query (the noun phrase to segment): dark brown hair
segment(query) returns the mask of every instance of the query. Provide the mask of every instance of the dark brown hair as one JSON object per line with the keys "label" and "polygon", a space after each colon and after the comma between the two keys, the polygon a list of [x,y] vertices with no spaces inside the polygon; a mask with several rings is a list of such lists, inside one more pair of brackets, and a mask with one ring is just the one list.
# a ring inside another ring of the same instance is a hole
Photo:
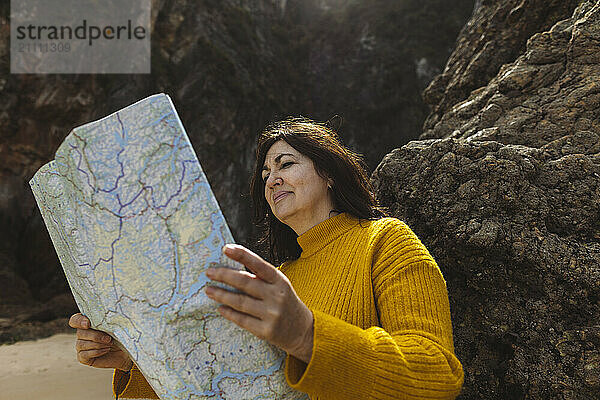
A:
{"label": "dark brown hair", "polygon": [[329,177],[333,180],[332,194],[335,210],[339,212],[346,212],[360,219],[377,219],[386,215],[384,209],[378,207],[367,175],[364,161],[361,155],[342,145],[336,133],[325,123],[319,123],[305,117],[292,117],[279,121],[270,123],[258,136],[256,152],[256,162],[250,185],[250,191],[254,213],[254,223],[262,229],[262,235],[259,239],[259,246],[267,246],[272,263],[279,263],[300,257],[301,249],[296,241],[297,235],[291,228],[280,221],[273,215],[264,195],[265,183],[262,179],[262,170],[268,150],[276,141],[283,140],[296,150],[313,161],[317,173],[325,179]]}

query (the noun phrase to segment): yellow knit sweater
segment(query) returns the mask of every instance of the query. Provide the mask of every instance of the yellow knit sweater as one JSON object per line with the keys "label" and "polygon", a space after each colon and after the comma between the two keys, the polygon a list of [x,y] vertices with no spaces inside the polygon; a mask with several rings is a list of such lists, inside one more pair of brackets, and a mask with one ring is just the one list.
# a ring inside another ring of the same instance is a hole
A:
{"label": "yellow knit sweater", "polygon": [[[280,268],[290,280],[300,299],[312,310],[314,317],[314,341],[312,357],[308,365],[294,357],[287,356],[285,373],[290,386],[309,394],[312,400],[359,399],[455,399],[463,385],[463,369],[454,352],[448,297],[445,281],[433,258],[408,226],[396,218],[384,218],[374,221],[358,220],[345,212],[320,223],[297,238],[303,252],[299,259],[284,263]],[[118,398],[157,398],[139,371],[134,367],[126,389]],[[116,370],[113,382],[116,394],[120,391],[118,381],[127,377]]]}

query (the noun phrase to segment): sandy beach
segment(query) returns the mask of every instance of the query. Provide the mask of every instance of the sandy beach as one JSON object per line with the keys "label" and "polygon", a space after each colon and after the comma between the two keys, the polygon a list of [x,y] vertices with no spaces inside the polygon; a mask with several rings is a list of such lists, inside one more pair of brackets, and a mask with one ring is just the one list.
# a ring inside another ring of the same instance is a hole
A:
{"label": "sandy beach", "polygon": [[58,334],[51,337],[34,341],[19,342],[11,345],[0,345],[0,400],[104,400],[109,400],[113,398],[111,384],[113,369],[98,369],[79,364],[76,359],[74,334]]}

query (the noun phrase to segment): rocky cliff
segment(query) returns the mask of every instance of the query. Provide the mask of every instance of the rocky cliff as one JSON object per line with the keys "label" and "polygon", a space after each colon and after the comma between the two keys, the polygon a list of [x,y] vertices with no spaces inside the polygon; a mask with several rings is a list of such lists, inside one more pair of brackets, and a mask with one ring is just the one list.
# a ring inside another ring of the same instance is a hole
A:
{"label": "rocky cliff", "polygon": [[458,44],[443,74],[434,79],[425,96],[433,106],[420,139],[387,154],[372,176],[381,201],[412,227],[436,258],[446,277],[452,308],[456,350],[466,370],[465,386],[460,399],[600,399],[600,89],[600,1],[530,1],[479,2],[474,14],[461,33]]}
{"label": "rocky cliff", "polygon": [[[36,321],[49,321],[73,311],[73,304],[63,294],[69,289],[27,183],[37,169],[53,157],[54,151],[73,127],[102,117],[151,94],[165,92],[171,96],[236,238],[241,243],[250,244],[254,233],[251,228],[247,180],[253,163],[255,135],[272,119],[299,114],[321,120],[341,116],[341,133],[345,142],[366,155],[372,169],[389,150],[415,138],[428,112],[420,94],[434,75],[442,70],[458,33],[472,12],[473,0],[434,0],[424,3],[419,1],[265,0],[240,1],[226,0],[154,0],[152,4],[152,73],[148,75],[9,75],[9,3],[0,2],[0,256],[0,342],[36,336],[41,328],[33,329]],[[15,320],[20,321],[31,326],[15,329]],[[340,118],[331,123],[340,126]]]}

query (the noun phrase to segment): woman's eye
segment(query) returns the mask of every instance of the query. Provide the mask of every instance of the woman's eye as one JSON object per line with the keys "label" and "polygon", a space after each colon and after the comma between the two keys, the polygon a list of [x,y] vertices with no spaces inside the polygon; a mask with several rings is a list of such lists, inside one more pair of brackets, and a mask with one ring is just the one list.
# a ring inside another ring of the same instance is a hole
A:
{"label": "woman's eye", "polygon": [[[291,165],[295,163],[291,162],[286,162],[282,164],[281,163],[281,168],[286,168]],[[264,176],[263,175],[262,179],[265,184],[269,176],[269,174],[268,174]]]}

